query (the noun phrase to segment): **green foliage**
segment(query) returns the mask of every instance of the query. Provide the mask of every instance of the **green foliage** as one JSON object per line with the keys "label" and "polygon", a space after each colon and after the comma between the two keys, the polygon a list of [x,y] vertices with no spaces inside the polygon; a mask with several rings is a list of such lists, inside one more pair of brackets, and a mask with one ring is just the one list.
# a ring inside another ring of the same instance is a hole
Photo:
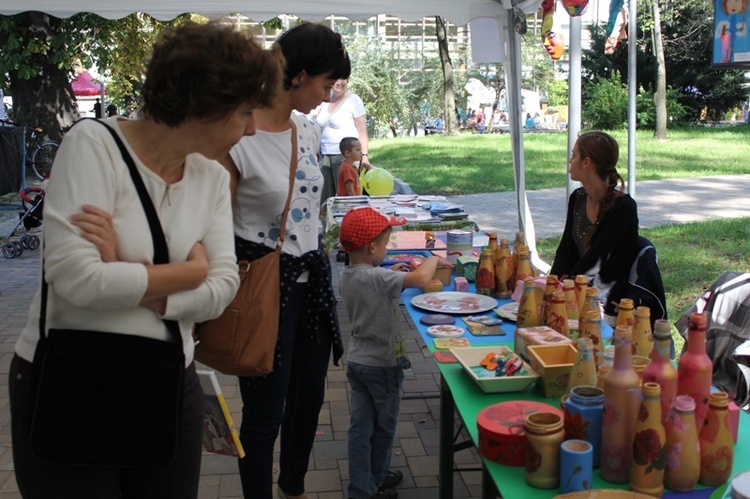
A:
{"label": "green foliage", "polygon": [[582,119],[586,127],[594,129],[615,130],[623,128],[627,125],[627,113],[628,97],[627,88],[621,81],[619,71],[613,71],[610,78],[600,78],[593,83],[589,83],[585,86],[582,114]]}
{"label": "green foliage", "polygon": [[567,79],[555,79],[549,86],[548,94],[549,106],[559,107],[560,106],[566,106],[568,102],[569,85]]}
{"label": "green foliage", "polygon": [[[654,95],[652,91],[640,88],[636,100],[636,113],[637,127],[640,129],[655,129],[656,113],[654,101]],[[667,93],[667,115],[670,126],[683,126],[689,123],[688,110],[680,101],[682,94],[679,90],[668,86]]]}

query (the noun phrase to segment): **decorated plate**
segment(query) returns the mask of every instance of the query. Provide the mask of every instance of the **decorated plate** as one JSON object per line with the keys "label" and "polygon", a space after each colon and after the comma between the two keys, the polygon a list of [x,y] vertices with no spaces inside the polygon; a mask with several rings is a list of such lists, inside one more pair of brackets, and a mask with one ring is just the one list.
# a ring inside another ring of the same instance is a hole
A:
{"label": "decorated plate", "polygon": [[450,325],[435,325],[427,328],[427,334],[432,337],[439,338],[455,338],[460,337],[464,335],[465,331],[464,329],[458,326]]}
{"label": "decorated plate", "polygon": [[517,315],[519,303],[514,301],[503,305],[499,307],[494,310],[497,314],[499,316],[503,318],[514,322],[517,321]]}
{"label": "decorated plate", "polygon": [[447,291],[443,292],[428,293],[419,295],[412,298],[411,304],[418,308],[438,313],[459,314],[474,314],[491,310],[497,306],[497,301],[493,298],[488,296],[472,293]]}
{"label": "decorated plate", "polygon": [[472,346],[467,338],[434,338],[434,344],[435,348],[440,349],[468,348]]}

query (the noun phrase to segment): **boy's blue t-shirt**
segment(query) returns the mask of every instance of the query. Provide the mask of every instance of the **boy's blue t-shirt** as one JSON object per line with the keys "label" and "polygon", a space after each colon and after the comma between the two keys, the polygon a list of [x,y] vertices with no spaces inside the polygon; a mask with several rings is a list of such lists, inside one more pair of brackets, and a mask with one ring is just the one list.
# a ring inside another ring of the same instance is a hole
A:
{"label": "boy's blue t-shirt", "polygon": [[340,293],[346,307],[352,327],[352,335],[349,341],[347,360],[358,364],[380,367],[393,367],[397,365],[396,356],[404,353],[403,337],[401,329],[401,314],[398,303],[402,290],[405,274],[380,267],[374,267],[368,264],[357,264],[345,268],[340,275]]}

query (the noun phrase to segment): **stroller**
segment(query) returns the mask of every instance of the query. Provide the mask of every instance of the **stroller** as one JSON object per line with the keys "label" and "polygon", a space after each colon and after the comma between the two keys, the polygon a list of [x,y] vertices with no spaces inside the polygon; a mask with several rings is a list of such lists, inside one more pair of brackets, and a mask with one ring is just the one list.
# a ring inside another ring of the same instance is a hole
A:
{"label": "stroller", "polygon": [[[38,236],[29,232],[33,229],[40,227],[42,223],[44,191],[41,187],[28,187],[18,192],[21,200],[23,211],[19,213],[19,221],[6,237],[5,242],[2,247],[2,253],[5,258],[11,259],[21,255],[25,249],[36,250],[40,247],[41,240]],[[23,234],[19,237],[15,238],[16,234],[20,227],[24,228]]]}

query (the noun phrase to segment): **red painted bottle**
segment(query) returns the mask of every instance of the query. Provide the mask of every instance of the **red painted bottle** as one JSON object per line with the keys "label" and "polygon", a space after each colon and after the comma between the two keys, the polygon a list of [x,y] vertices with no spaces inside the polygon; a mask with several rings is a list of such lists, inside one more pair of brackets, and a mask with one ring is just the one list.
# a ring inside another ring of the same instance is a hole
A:
{"label": "red painted bottle", "polygon": [[695,401],[696,428],[700,434],[708,410],[710,389],[712,381],[712,362],[706,353],[706,318],[704,314],[694,313],[690,315],[687,343],[688,345],[687,351],[681,355],[678,364],[678,372],[677,395],[691,395]]}

